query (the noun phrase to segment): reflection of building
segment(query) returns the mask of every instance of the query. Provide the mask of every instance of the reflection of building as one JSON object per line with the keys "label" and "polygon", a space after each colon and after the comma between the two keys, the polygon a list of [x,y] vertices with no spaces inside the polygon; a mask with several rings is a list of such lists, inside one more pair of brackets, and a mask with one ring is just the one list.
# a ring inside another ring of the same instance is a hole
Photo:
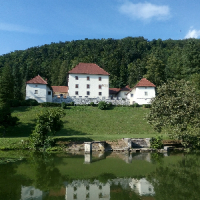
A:
{"label": "reflection of building", "polygon": [[78,181],[74,181],[70,184],[66,184],[66,193],[65,200],[71,200],[78,199],[85,200],[109,200],[110,198],[110,185],[109,183],[103,184],[98,181],[93,181],[95,182],[91,183],[87,181],[83,181],[77,180]]}
{"label": "reflection of building", "polygon": [[42,200],[44,195],[44,192],[31,186],[25,187],[27,186],[22,186],[21,191],[21,199],[19,200],[29,200],[33,199]]}
{"label": "reflection of building", "polygon": [[144,178],[143,178],[139,180],[137,179],[132,179],[132,182],[129,183],[129,185],[137,194],[138,192],[140,196],[147,195],[154,195],[155,193],[154,194],[154,189],[152,185]]}

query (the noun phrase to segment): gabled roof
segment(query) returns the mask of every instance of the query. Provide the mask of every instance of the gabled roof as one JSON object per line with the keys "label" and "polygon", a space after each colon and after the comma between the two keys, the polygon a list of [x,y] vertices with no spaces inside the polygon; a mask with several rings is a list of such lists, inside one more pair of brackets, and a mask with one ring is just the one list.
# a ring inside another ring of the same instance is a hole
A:
{"label": "gabled roof", "polygon": [[132,89],[128,86],[130,85],[125,86],[125,87],[120,89],[120,91],[130,91]]}
{"label": "gabled roof", "polygon": [[155,85],[145,78],[142,78],[134,87],[134,88],[139,87],[157,87]]}
{"label": "gabled roof", "polygon": [[109,94],[117,94],[120,90],[120,88],[109,88]]}
{"label": "gabled roof", "polygon": [[67,93],[68,91],[68,86],[51,86],[53,90],[53,92]]}
{"label": "gabled roof", "polygon": [[25,83],[29,84],[47,84],[47,81],[46,81],[39,75],[30,80]]}
{"label": "gabled roof", "polygon": [[103,69],[97,65],[93,63],[79,63],[78,65],[73,68],[73,69],[68,72],[70,74],[85,74],[100,75],[111,75]]}
{"label": "gabled roof", "polygon": [[121,91],[129,91],[132,89],[128,86],[130,85],[128,85],[123,88],[109,88],[109,94],[116,94],[120,92]]}

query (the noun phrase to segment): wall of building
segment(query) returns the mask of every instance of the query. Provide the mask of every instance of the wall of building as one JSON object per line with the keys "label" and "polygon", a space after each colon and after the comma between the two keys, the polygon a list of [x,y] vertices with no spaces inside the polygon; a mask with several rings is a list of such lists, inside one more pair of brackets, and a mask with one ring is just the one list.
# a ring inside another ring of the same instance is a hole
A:
{"label": "wall of building", "polygon": [[[52,102],[52,92],[49,87],[47,85],[43,84],[27,84],[26,87],[26,99],[34,99],[38,101],[39,103],[48,102]],[[50,96],[48,93],[48,92],[51,92]]]}
{"label": "wall of building", "polygon": [[[141,105],[146,104],[150,104],[153,97],[154,99],[155,95],[155,88],[153,87],[138,87],[134,89],[129,93],[127,98],[130,99],[130,104],[137,103]],[[133,96],[130,95],[133,94]]]}
{"label": "wall of building", "polygon": [[[109,96],[109,76],[105,75],[96,75],[78,74],[69,74],[69,80],[68,85],[69,89],[68,90],[69,96],[84,97],[94,98],[99,97],[103,97],[108,98]],[[90,80],[87,80],[87,76],[91,77],[90,78]],[[75,76],[78,76],[78,80],[75,79]],[[99,77],[101,77],[101,81],[99,81]],[[91,86],[89,87],[91,88],[87,88],[87,85]],[[99,85],[101,85],[101,89],[99,89]],[[91,92],[90,93],[88,96],[87,92]],[[76,88],[76,85],[78,85],[78,88]],[[101,95],[99,95],[99,92],[101,92]],[[75,93],[78,92],[78,94]]]}

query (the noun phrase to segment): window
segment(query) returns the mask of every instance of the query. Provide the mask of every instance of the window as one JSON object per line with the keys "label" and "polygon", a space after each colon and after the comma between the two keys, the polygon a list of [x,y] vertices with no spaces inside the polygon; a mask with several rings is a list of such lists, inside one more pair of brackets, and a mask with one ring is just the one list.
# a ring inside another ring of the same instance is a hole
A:
{"label": "window", "polygon": [[78,95],[78,91],[75,91],[75,95]]}
{"label": "window", "polygon": [[75,76],[75,80],[78,80],[78,76]]}
{"label": "window", "polygon": [[99,79],[100,82],[102,80],[100,76]]}
{"label": "window", "polygon": [[90,77],[88,76],[87,75],[87,80],[90,81]]}
{"label": "window", "polygon": [[77,84],[75,84],[75,88],[79,88],[79,85]]}
{"label": "window", "polygon": [[35,94],[38,94],[38,90],[35,90]]}
{"label": "window", "polygon": [[48,95],[51,95],[51,91],[48,91]]}
{"label": "window", "polygon": [[131,97],[133,97],[133,94],[131,94]]}
{"label": "window", "polygon": [[37,87],[37,85],[34,86]]}
{"label": "window", "polygon": [[87,91],[87,95],[90,95],[90,91]]}
{"label": "window", "polygon": [[145,96],[148,96],[148,92],[145,92]]}
{"label": "window", "polygon": [[99,96],[103,95],[102,94],[102,92],[99,92]]}
{"label": "window", "polygon": [[99,89],[102,89],[102,85],[99,85]]}
{"label": "window", "polygon": [[90,85],[88,83],[87,86],[88,90],[90,87]]}

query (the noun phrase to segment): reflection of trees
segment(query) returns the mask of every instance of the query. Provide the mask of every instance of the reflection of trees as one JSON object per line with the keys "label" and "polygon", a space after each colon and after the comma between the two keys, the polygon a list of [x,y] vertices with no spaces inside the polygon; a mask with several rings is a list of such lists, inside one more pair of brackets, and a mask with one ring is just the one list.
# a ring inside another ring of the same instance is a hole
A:
{"label": "reflection of trees", "polygon": [[47,191],[51,189],[53,190],[60,189],[63,184],[64,179],[62,177],[59,170],[55,167],[55,164],[54,157],[52,154],[42,153],[38,153],[34,152],[36,153],[32,153],[29,158],[29,162],[31,163],[31,166],[35,172],[35,176],[34,181],[32,185],[33,186],[43,191]]}
{"label": "reflection of trees", "polygon": [[158,167],[155,172],[152,173],[148,178],[154,187],[155,194],[155,199],[158,200],[167,200],[171,199],[178,200],[184,200],[188,199],[192,200],[196,200],[200,198],[200,173],[199,169],[200,165],[200,159],[199,155],[186,155],[183,159],[176,164],[172,165],[172,164],[167,167]]}
{"label": "reflection of trees", "polygon": [[110,190],[110,200],[123,200],[121,199],[128,200],[140,200],[141,198],[140,196],[133,191],[132,191],[129,189],[123,189],[121,185],[111,185]]}
{"label": "reflection of trees", "polygon": [[1,164],[0,167],[0,199],[9,200],[19,200],[21,197],[21,185],[24,184],[28,184],[31,182],[29,181],[20,175],[16,174],[16,167],[17,167],[16,163],[10,163],[8,164]]}

